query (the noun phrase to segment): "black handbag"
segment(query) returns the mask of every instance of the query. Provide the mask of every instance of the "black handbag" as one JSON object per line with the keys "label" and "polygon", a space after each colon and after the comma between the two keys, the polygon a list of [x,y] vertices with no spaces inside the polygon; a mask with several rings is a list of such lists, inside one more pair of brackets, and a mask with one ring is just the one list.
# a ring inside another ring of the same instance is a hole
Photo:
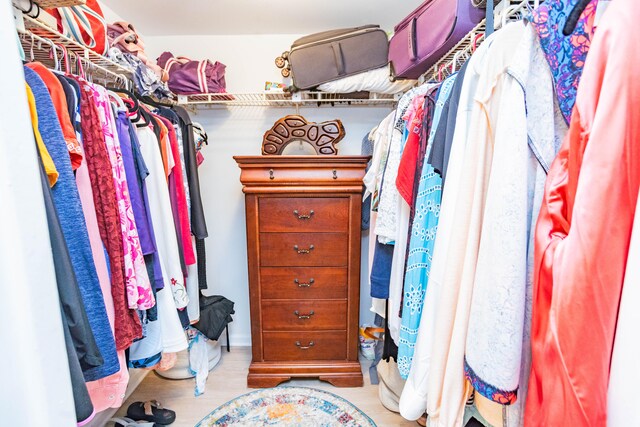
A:
{"label": "black handbag", "polygon": [[193,326],[211,340],[218,340],[220,336],[227,326],[233,320],[231,315],[235,314],[234,305],[235,303],[220,295],[206,296],[200,295],[200,320]]}

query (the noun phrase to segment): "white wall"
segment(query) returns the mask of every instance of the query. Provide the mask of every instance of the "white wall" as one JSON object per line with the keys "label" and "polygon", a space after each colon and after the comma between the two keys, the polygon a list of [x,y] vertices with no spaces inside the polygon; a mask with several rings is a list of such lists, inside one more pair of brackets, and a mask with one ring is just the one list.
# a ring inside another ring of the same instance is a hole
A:
{"label": "white wall", "polygon": [[[244,199],[239,180],[240,171],[232,157],[236,155],[259,155],[263,134],[281,116],[297,113],[293,108],[233,107],[229,108],[201,109],[193,114],[193,119],[203,125],[207,131],[210,143],[204,150],[205,161],[200,168],[200,180],[209,233],[207,243],[207,272],[210,292],[223,295],[236,302],[236,314],[230,328],[232,345],[250,345],[250,325],[248,296]],[[148,56],[156,57],[165,50],[196,59],[206,57],[227,64],[227,87],[229,92],[256,92],[262,90],[265,81],[283,81],[273,61],[298,36],[284,35],[263,36],[205,36],[145,37]],[[390,108],[352,107],[324,107],[317,108],[301,108],[300,113],[311,121],[321,121],[339,118],[345,126],[346,138],[338,144],[340,154],[360,154],[361,139],[390,112]],[[362,276],[361,320],[371,322],[368,281],[366,273]],[[367,238],[363,242],[363,272],[367,271]]]}
{"label": "white wall", "polygon": [[39,164],[26,96],[23,69],[18,53],[16,35],[10,2],[0,2],[0,57],[4,59],[0,72],[0,92],[5,100],[0,106],[0,230],[0,292],[4,296],[0,301],[0,338],[2,348],[0,356],[0,424],[4,426],[25,426],[64,427],[77,426],[58,293],[39,171]]}

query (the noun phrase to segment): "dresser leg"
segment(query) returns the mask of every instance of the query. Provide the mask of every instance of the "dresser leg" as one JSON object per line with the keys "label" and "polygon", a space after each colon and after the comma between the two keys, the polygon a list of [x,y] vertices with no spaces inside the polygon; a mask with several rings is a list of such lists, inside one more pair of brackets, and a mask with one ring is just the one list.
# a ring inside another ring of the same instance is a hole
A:
{"label": "dresser leg", "polygon": [[261,375],[253,375],[249,374],[247,378],[247,386],[250,388],[270,388],[275,387],[281,383],[291,380],[291,376],[275,376],[267,375],[269,376]]}
{"label": "dresser leg", "polygon": [[353,374],[342,375],[334,376],[320,376],[319,380],[328,382],[336,387],[363,387],[363,377],[361,373],[355,373]]}

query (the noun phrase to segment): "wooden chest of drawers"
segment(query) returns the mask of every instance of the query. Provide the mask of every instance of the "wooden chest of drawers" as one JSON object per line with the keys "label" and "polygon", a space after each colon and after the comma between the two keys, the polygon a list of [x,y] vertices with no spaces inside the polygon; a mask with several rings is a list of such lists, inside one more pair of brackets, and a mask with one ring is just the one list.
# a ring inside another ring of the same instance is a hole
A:
{"label": "wooden chest of drawers", "polygon": [[252,359],[247,380],[249,387],[271,387],[295,377],[316,377],[338,386],[361,386],[363,381],[358,355],[361,196],[363,187],[362,181],[368,157],[358,156],[239,156],[234,158],[242,170],[241,179],[245,195],[252,336]]}

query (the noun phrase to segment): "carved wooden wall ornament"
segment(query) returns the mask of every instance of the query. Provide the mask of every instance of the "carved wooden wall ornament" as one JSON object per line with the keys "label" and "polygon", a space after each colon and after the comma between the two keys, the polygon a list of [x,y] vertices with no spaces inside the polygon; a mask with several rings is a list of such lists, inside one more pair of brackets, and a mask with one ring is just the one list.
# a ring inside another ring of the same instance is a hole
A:
{"label": "carved wooden wall ornament", "polygon": [[311,145],[315,150],[318,155],[337,155],[338,151],[335,145],[345,137],[345,130],[340,119],[319,123],[309,122],[302,116],[298,115],[288,115],[277,120],[271,129],[264,134],[262,146],[262,155],[281,155],[288,144],[295,141],[304,141]]}

